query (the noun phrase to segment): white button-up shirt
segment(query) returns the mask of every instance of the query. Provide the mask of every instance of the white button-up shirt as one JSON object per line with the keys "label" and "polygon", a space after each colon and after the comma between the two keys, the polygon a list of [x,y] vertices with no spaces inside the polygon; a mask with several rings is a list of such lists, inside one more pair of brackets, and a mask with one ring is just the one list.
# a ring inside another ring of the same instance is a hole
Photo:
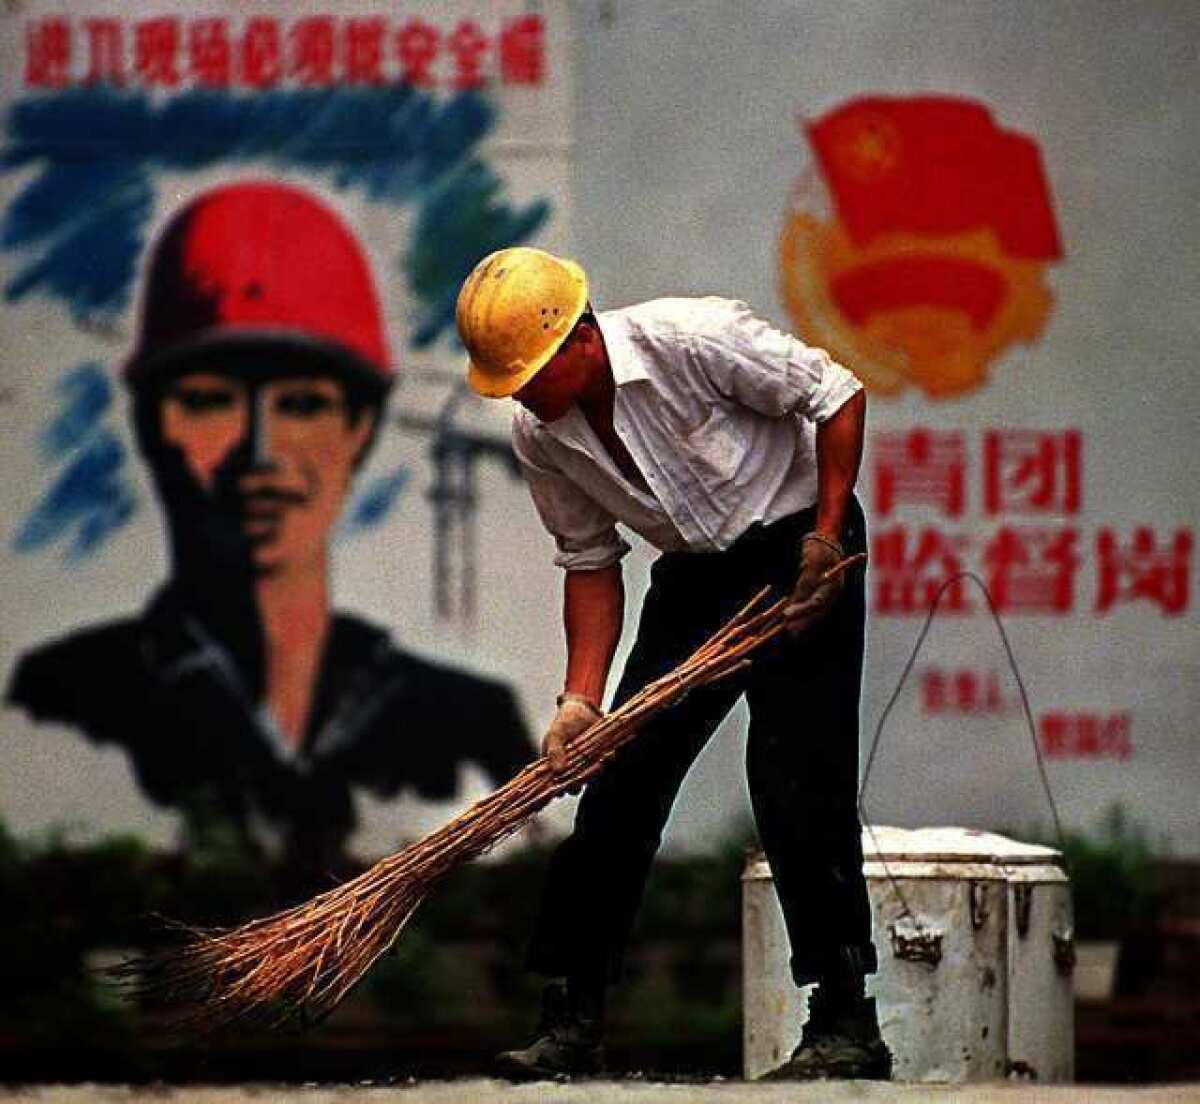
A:
{"label": "white button-up shirt", "polygon": [[576,405],[562,418],[546,424],[518,404],[512,426],[513,445],[542,521],[557,543],[555,562],[566,569],[598,569],[614,563],[630,549],[615,527],[621,522],[661,550],[719,551],[730,546],[753,522],[770,523],[815,503],[817,496],[815,430],[862,387],[856,377],[825,353],[769,326],[741,302],[712,297],[660,299],[597,315],[615,383],[613,427],[648,483],[648,494],[623,475]]}

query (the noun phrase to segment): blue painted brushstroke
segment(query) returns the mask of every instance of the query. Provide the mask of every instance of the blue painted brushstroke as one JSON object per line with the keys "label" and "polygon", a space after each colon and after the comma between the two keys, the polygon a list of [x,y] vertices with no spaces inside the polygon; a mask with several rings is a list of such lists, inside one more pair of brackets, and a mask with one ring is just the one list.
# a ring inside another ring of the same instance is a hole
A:
{"label": "blue painted brushstroke", "polygon": [[341,528],[342,536],[352,536],[377,526],[386,518],[398,501],[411,478],[411,470],[402,464],[392,472],[375,478],[360,492],[347,510]]}
{"label": "blue painted brushstroke", "polygon": [[412,344],[418,349],[431,346],[444,331],[453,330],[456,297],[463,280],[481,257],[496,249],[530,238],[548,218],[551,208],[546,201],[537,201],[521,212],[514,212],[501,200],[502,182],[486,164],[474,158],[449,175],[431,192],[418,214],[412,244],[403,261],[409,283],[421,305],[415,316]]}
{"label": "blue painted brushstroke", "polygon": [[113,387],[99,362],[86,362],[67,372],[56,386],[63,407],[40,434],[41,453],[45,458],[52,460],[82,446],[88,436],[112,404]]}
{"label": "blue painted brushstroke", "polygon": [[[38,294],[64,302],[77,323],[106,324],[128,308],[155,201],[154,177],[164,171],[184,172],[251,162],[323,176],[336,189],[358,191],[374,203],[415,206],[409,246],[395,263],[411,294],[412,345],[425,349],[447,334],[454,340],[453,311],[458,288],[476,261],[491,250],[527,240],[547,221],[551,205],[542,199],[520,209],[505,201],[503,180],[479,157],[478,146],[496,125],[496,109],[484,96],[470,91],[443,99],[405,85],[382,88],[351,87],[247,93],[198,89],[165,98],[103,86],[29,96],[15,103],[7,118],[0,170],[39,169],[19,190],[0,220],[0,249],[23,257],[3,290],[10,304]],[[60,385],[60,408],[38,438],[42,454],[63,467],[13,539],[17,551],[30,552],[68,537],[67,559],[85,558],[133,515],[137,503],[124,478],[125,450],[113,429],[103,424],[112,404],[112,386],[101,365],[85,364],[68,373]],[[357,532],[379,525],[399,501],[411,474],[403,467],[372,482],[354,501],[342,531]]]}
{"label": "blue painted brushstroke", "polygon": [[42,454],[63,461],[61,470],[13,536],[12,546],[17,553],[35,552],[66,537],[65,559],[72,564],[88,557],[135,514],[137,500],[125,477],[127,450],[107,421],[112,406],[113,390],[101,364],[88,362],[68,372],[58,386],[61,408],[39,437]]}
{"label": "blue painted brushstroke", "polygon": [[[119,174],[97,173],[97,181],[79,179],[88,175],[77,165],[67,168],[50,168],[13,206],[3,228],[3,241],[7,248],[10,236],[17,242],[33,233],[46,240],[38,258],[19,271],[4,288],[7,302],[16,302],[36,289],[67,302],[76,321],[110,318],[128,305],[138,257],[144,243],[144,228],[153,208],[153,191],[148,179],[128,166]],[[54,233],[39,233],[32,228],[54,226]],[[33,215],[14,210],[22,203]]]}
{"label": "blue painted brushstroke", "polygon": [[105,321],[119,314],[129,303],[147,224],[153,210],[155,174],[251,162],[323,175],[331,185],[388,205],[415,204],[413,242],[398,264],[416,301],[415,344],[422,348],[453,331],[453,297],[474,261],[491,249],[524,241],[544,223],[551,208],[542,200],[520,210],[503,200],[501,179],[479,159],[477,148],[497,123],[495,107],[477,91],[441,99],[405,84],[384,87],[342,87],[246,93],[198,88],[167,98],[102,86],[33,95],[15,103],[7,119],[7,141],[0,153],[0,171],[39,165],[41,171],[20,190],[0,221],[0,249],[31,255],[4,286],[5,298],[12,303],[37,293],[65,302],[77,320]]}

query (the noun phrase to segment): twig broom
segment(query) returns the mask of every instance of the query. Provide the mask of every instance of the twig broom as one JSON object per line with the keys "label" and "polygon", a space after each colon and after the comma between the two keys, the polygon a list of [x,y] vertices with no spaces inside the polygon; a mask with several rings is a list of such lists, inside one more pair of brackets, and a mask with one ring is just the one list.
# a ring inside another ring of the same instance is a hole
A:
{"label": "twig broom", "polygon": [[[183,927],[186,937],[182,946],[122,965],[117,973],[137,991],[159,1003],[183,1007],[188,1026],[215,1027],[249,1016],[277,1023],[293,1017],[309,1022],[327,1015],[393,943],[434,885],[459,865],[482,854],[526,824],[550,801],[596,775],[617,750],[632,740],[643,723],[697,687],[713,683],[748,665],[752,654],[784,630],[783,612],[790,597],[765,606],[768,590],[762,591],[685,662],[648,686],[567,745],[566,769],[555,775],[544,757],[536,760],[494,793],[476,803],[441,829],[382,860],[357,877],[286,911],[224,931]],[[867,558],[863,553],[843,560],[825,576],[826,581]]]}

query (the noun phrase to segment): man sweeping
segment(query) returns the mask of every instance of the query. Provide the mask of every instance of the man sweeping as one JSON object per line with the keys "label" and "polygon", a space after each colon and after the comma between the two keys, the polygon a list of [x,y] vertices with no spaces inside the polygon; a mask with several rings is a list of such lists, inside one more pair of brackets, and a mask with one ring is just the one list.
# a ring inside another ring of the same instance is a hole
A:
{"label": "man sweeping", "polygon": [[566,680],[541,750],[560,770],[567,744],[602,717],[602,697],[623,623],[622,556],[630,549],[616,525],[628,526],[660,550],[613,708],[676,666],[766,585],[791,596],[787,640],[734,677],[696,691],[657,717],[584,789],[572,834],[554,852],[527,965],[547,978],[541,1022],[531,1046],[499,1056],[508,1075],[533,1078],[601,1072],[606,987],[619,977],[624,949],[671,806],[692,762],[742,693],[750,709],[746,770],[754,813],[785,917],[796,985],[816,984],[800,1045],[775,1075],[792,1078],[888,1078],[891,1064],[863,978],[876,970],[857,813],[858,718],[865,621],[864,583],[858,570],[825,577],[843,558],[865,550],[864,518],[853,491],[862,451],[865,395],[858,380],[824,353],[770,327],[741,303],[717,298],[661,299],[598,314],[591,310],[587,277],[575,262],[526,247],[492,253],[477,265],[459,292],[456,321],[470,357],[469,382],[483,396],[517,400],[511,437],[539,515],[557,544],[556,563],[565,569]]}

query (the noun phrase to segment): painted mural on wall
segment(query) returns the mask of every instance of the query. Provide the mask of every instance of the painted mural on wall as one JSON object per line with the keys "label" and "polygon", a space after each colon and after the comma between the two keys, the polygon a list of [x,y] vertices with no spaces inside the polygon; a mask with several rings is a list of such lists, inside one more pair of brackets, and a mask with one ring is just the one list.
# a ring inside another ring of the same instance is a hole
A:
{"label": "painted mural on wall", "polygon": [[[70,726],[81,738],[123,749],[146,800],[192,817],[221,816],[235,826],[246,848],[279,847],[291,863],[322,871],[338,861],[356,824],[355,793],[451,798],[466,762],[500,785],[534,752],[518,699],[510,685],[399,647],[387,627],[333,605],[330,549],[336,536],[385,525],[412,474],[402,466],[364,481],[359,472],[387,425],[388,399],[411,351],[452,346],[454,299],[462,276],[489,250],[533,237],[551,215],[547,199],[516,205],[480,146],[499,123],[494,85],[539,85],[546,57],[540,16],[497,17],[492,32],[470,18],[444,29],[431,17],[288,17],[239,11],[238,16],[29,17],[24,25],[23,83],[7,105],[1,168],[17,180],[1,224],[8,304],[49,303],[64,326],[114,345],[113,334],[131,336],[112,357],[42,366],[56,397],[37,441],[51,478],[34,488],[9,540],[13,554],[59,560],[68,567],[98,556],[141,511],[160,511],[166,535],[168,570],[138,611],[50,635],[19,655],[8,675],[7,701],[35,720]],[[350,212],[395,214],[394,272],[379,273]],[[144,465],[155,501],[140,501],[133,466]],[[384,299],[404,303],[403,320],[389,324]]]}
{"label": "painted mural on wall", "polygon": [[[953,619],[987,617],[991,609],[1006,619],[1040,617],[1086,625],[1102,635],[1115,620],[1135,614],[1150,624],[1182,620],[1191,610],[1195,536],[1191,526],[1118,524],[1084,510],[1085,476],[1084,436],[1078,428],[997,426],[968,430],[919,424],[908,429],[880,429],[871,434],[872,459],[863,475],[877,519],[872,541],[872,612],[879,618],[913,619],[925,616],[937,599],[939,612]],[[1113,680],[1101,702],[1055,683],[1034,709],[1038,745],[1044,759],[1122,764],[1152,747],[1156,734],[1152,713],[1136,707],[1140,696],[1135,687]],[[992,664],[935,661],[916,668],[918,710],[923,718],[961,725],[1022,716],[1022,703],[1006,665],[998,656]],[[973,571],[988,589],[986,596],[961,574]]]}
{"label": "painted mural on wall", "polygon": [[984,386],[993,361],[1013,345],[1039,339],[1054,301],[1045,281],[1045,269],[1063,256],[1049,189],[1037,144],[1027,136],[999,127],[985,105],[952,96],[863,97],[849,101],[805,125],[817,172],[802,181],[779,242],[779,263],[784,302],[799,333],[851,363],[871,391],[891,395],[913,386],[932,398],[950,398]]}
{"label": "painted mural on wall", "polygon": [[[1008,390],[1002,359],[1016,347],[1040,341],[1056,306],[1048,269],[1066,260],[1042,155],[1035,138],[1000,127],[988,106],[962,97],[862,95],[845,101],[804,125],[812,156],[781,234],[778,258],[782,299],[800,333],[845,357],[875,395],[931,402],[916,418],[877,407],[860,486],[872,510],[871,610],[898,628],[926,616],[936,600],[940,614],[978,629],[992,610],[1005,619],[1038,617],[1090,626],[1096,633],[1121,616],[1139,616],[1146,627],[1182,619],[1191,609],[1195,535],[1190,525],[1116,522],[1088,508],[1089,434],[1078,425],[1019,416],[980,415],[970,404],[983,389]],[[1058,685],[1033,709],[1038,748],[1046,760],[1123,765],[1153,743],[1158,727],[1136,688],[1111,679],[1101,694],[1084,695]],[[1006,664],[935,659],[916,667],[917,707],[922,723],[969,731],[969,726],[1022,716],[1022,702]],[[988,590],[985,596],[963,573],[972,571]]]}

